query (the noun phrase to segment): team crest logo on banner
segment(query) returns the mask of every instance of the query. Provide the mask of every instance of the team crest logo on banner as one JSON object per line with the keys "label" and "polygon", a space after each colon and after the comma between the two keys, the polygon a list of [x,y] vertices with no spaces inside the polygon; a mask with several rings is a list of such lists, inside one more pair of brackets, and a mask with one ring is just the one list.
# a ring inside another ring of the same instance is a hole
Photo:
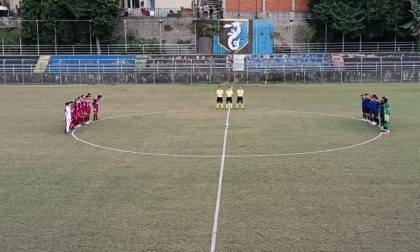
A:
{"label": "team crest logo on banner", "polygon": [[224,19],[220,21],[224,23],[219,33],[218,40],[218,44],[222,47],[228,51],[232,53],[237,53],[242,49],[248,44],[249,24],[249,20],[243,20],[239,19],[233,20]]}

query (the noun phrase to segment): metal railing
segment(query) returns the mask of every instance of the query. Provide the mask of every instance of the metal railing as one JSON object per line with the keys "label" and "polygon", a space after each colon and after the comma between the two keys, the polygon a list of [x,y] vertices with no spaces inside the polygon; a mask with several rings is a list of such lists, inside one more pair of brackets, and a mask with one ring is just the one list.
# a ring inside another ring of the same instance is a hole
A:
{"label": "metal railing", "polygon": [[[110,45],[100,45],[100,54],[105,55],[111,55],[130,54],[134,55],[141,54],[153,55],[160,54],[196,54],[196,44],[141,44],[137,45],[129,44],[112,44]],[[98,54],[98,51],[96,45],[38,45],[6,45],[2,44],[0,48],[0,54],[3,55],[75,55]]]}
{"label": "metal railing", "polygon": [[230,56],[219,56],[205,55],[198,57],[194,55],[172,56],[146,56],[130,63],[125,62],[119,63],[114,62],[109,64],[96,62],[85,63],[81,61],[70,64],[55,65],[54,72],[50,72],[46,67],[42,72],[34,61],[29,62],[24,59],[20,61],[4,59],[0,64],[0,83],[6,84],[13,83],[66,84],[113,83],[220,83],[226,82],[249,83],[291,82],[306,83],[345,83],[398,82],[420,82],[420,56],[400,57],[377,57],[371,58],[355,57],[344,57],[339,61],[328,60],[317,62],[297,62],[290,61],[274,62],[268,57],[257,62],[248,59],[236,61]]}
{"label": "metal railing", "polygon": [[[292,48],[287,44],[278,45],[277,43],[274,47],[274,53],[365,53],[387,53],[391,52],[398,53],[417,53],[417,48],[415,42],[399,42],[395,43],[389,42],[374,42],[370,43],[347,43],[343,45],[339,43],[294,43]],[[137,45],[129,44],[119,44],[101,45],[100,50],[102,55],[128,54],[145,54],[149,55],[172,54],[196,54],[197,50],[196,39],[190,39],[192,44],[141,44]],[[0,55],[70,55],[97,54],[97,48],[95,44],[87,45],[6,45],[2,43],[0,46]]]}
{"label": "metal railing", "polygon": [[352,52],[367,53],[390,52],[412,52],[412,53],[417,51],[416,44],[413,42],[364,42],[360,43],[356,42],[348,42],[343,44],[341,43],[304,43],[282,44],[274,44],[274,52],[277,53],[343,53]]}

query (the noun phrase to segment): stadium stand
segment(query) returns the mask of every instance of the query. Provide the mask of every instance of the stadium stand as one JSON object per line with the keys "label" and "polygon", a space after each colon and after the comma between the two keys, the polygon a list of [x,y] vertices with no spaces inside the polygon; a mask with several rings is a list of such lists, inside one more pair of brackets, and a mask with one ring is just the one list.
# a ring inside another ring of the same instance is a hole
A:
{"label": "stadium stand", "polygon": [[1,57],[0,55],[0,72],[3,73],[32,73],[34,70],[38,61],[39,57],[40,56],[6,56],[2,55]]}
{"label": "stadium stand", "polygon": [[106,73],[129,72],[134,72],[136,64],[136,55],[76,55],[66,56],[59,55],[55,56],[51,56],[49,63],[44,72],[51,73]]}

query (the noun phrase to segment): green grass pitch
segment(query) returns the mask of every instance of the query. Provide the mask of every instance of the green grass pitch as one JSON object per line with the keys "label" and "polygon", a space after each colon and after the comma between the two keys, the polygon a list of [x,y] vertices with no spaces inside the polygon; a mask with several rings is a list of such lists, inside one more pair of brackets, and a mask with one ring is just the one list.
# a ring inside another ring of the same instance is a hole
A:
{"label": "green grass pitch", "polygon": [[[4,86],[0,90],[0,251],[210,251],[227,110],[216,110],[215,98],[216,85],[136,85]],[[419,102],[420,86],[416,84],[345,84],[341,85],[242,85],[245,92],[245,110],[230,110],[216,247],[218,251],[420,251],[420,165]],[[100,118],[127,116],[98,121],[77,130],[74,136],[92,144],[129,152],[123,152],[95,147],[64,134],[63,108],[65,102],[87,92],[104,95],[100,105]],[[388,97],[391,105],[391,134],[359,146],[351,147],[377,137],[380,133],[379,128],[353,118],[361,118],[360,94],[365,92]],[[327,151],[344,147],[339,151]]]}

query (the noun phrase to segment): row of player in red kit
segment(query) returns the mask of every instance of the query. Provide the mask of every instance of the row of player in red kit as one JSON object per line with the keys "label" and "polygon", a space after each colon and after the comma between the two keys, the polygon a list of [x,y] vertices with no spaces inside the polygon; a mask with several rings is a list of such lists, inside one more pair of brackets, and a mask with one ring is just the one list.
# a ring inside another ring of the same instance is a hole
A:
{"label": "row of player in red kit", "polygon": [[90,123],[91,105],[92,102],[93,111],[93,121],[98,120],[99,102],[102,97],[101,95],[96,96],[91,103],[91,98],[90,92],[86,96],[82,95],[73,101],[67,102],[65,109],[65,118],[66,124],[65,133],[69,134],[74,128],[77,128]]}

